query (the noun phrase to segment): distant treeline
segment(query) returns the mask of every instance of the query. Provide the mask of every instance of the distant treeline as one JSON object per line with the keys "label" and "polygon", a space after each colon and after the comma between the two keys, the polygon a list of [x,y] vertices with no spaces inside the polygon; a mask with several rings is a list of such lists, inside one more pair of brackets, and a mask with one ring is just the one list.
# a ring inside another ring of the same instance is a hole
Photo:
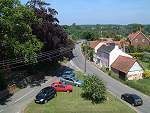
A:
{"label": "distant treeline", "polygon": [[111,38],[115,40],[119,40],[123,38],[125,38],[131,33],[141,30],[145,35],[150,36],[150,25],[135,24],[121,25],[110,25],[112,24],[104,25],[99,24],[95,25],[76,25],[75,23],[71,25],[70,26],[66,25],[63,26],[65,30],[69,35],[72,39],[76,40],[78,39],[82,39],[93,40],[103,38]]}

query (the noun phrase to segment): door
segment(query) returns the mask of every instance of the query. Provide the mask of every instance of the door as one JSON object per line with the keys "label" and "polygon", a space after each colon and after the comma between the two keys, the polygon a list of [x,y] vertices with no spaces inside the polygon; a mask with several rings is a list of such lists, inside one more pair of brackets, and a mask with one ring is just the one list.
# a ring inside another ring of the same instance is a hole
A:
{"label": "door", "polygon": [[123,72],[119,71],[119,78],[123,80],[127,79],[126,78],[126,74]]}
{"label": "door", "polygon": [[65,86],[61,85],[57,85],[57,91],[61,91],[59,92],[64,91],[65,91]]}

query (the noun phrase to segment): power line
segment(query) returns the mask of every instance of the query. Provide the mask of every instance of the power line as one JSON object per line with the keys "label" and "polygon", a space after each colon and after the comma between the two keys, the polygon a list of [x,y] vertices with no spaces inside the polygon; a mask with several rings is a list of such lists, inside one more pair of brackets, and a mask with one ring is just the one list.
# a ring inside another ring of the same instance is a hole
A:
{"label": "power line", "polygon": [[[24,60],[24,57],[21,57],[17,58],[17,57],[14,59],[9,59],[1,61],[0,60],[0,64],[3,64],[5,62],[6,63],[15,62],[21,59]],[[42,52],[38,54],[39,56],[44,54],[45,53],[49,52],[50,53],[58,52],[62,49],[67,49],[63,47],[62,47],[58,49],[57,49],[44,52]],[[71,47],[73,46],[69,46],[67,47]]]}
{"label": "power line", "polygon": [[[64,54],[68,52],[71,52],[72,50],[72,48],[67,48],[69,49],[65,48],[61,48],[61,52],[60,50],[55,50],[52,54],[52,51],[48,52],[50,53],[46,52],[48,53],[44,52],[44,54],[42,53],[37,57],[38,61],[42,61],[48,59],[54,58],[58,56],[62,56],[60,55]],[[21,63],[25,63],[25,60],[21,58],[20,60],[18,57],[16,61],[16,59],[10,62],[6,61],[8,62],[2,61],[0,64],[2,64],[2,68],[3,67],[7,66],[6,67],[9,65],[13,65]],[[29,64],[25,64],[22,66],[27,65]],[[44,58],[47,57],[49,58]],[[21,66],[16,66],[19,67]],[[54,55],[56,56],[53,56]]]}
{"label": "power line", "polygon": [[[21,67],[28,65],[29,64],[21,64],[21,65],[10,67],[10,69],[13,69]],[[58,55],[47,58],[39,60],[39,61],[43,61],[48,60],[51,58],[54,58],[60,56],[59,53]],[[71,52],[73,50],[68,50],[70,51],[66,51],[62,54],[68,53],[66,52]],[[6,70],[8,69],[3,69]]]}

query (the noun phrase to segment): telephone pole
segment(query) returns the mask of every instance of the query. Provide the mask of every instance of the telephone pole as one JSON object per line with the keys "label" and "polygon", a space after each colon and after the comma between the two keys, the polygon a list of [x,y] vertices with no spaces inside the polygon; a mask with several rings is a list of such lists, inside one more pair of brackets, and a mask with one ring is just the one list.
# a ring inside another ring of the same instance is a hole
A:
{"label": "telephone pole", "polygon": [[[85,60],[84,64],[85,62],[84,67],[84,71],[86,74],[87,63],[86,65],[87,61],[87,48],[85,48]],[[87,41],[85,41],[85,45],[87,46]]]}

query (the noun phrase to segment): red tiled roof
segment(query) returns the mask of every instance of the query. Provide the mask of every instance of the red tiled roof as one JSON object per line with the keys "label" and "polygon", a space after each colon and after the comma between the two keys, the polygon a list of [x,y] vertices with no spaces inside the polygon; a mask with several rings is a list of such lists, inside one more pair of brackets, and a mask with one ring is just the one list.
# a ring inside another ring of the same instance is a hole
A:
{"label": "red tiled roof", "polygon": [[128,38],[135,38],[137,35],[137,33],[131,33],[133,34],[129,34]]}
{"label": "red tiled roof", "polygon": [[[128,38],[131,40],[135,38],[136,37],[141,33],[144,34],[140,31],[135,33],[129,34]],[[144,35],[143,34],[143,36],[144,36]]]}
{"label": "red tiled roof", "polygon": [[116,60],[116,62],[115,60],[111,66],[113,68],[122,72],[127,73],[128,73],[128,72],[134,64],[136,61],[136,59],[124,56],[122,56],[120,55]]}
{"label": "red tiled roof", "polygon": [[101,41],[90,41],[90,47],[94,49],[100,42]]}

